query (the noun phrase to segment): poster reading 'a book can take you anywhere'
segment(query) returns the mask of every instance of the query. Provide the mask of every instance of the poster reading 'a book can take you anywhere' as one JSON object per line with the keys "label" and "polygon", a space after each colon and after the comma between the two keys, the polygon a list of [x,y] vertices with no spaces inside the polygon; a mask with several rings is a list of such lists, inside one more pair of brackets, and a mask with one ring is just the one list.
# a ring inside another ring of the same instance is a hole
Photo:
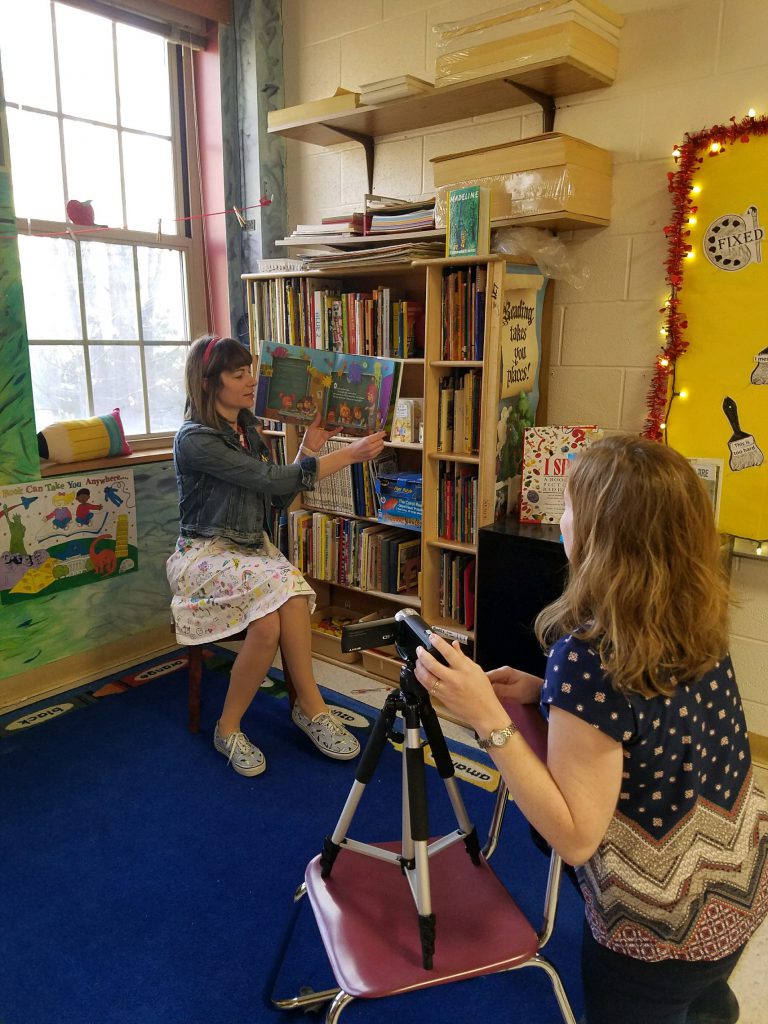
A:
{"label": "poster reading 'a book can take you anywhere'", "polygon": [[135,571],[138,567],[136,509],[133,475],[131,470],[104,473],[90,472],[0,487],[0,600],[5,604],[49,594]]}

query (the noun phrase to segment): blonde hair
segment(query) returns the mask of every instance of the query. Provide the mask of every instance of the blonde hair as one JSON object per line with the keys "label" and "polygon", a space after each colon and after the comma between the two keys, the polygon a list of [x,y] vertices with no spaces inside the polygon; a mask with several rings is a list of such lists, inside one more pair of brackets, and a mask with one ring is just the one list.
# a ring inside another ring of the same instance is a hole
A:
{"label": "blonde hair", "polygon": [[185,420],[193,420],[215,429],[223,429],[227,426],[216,410],[216,398],[220,385],[220,375],[222,371],[231,371],[250,364],[252,360],[251,352],[244,345],[232,338],[218,338],[210,333],[199,337],[191,344],[187,357],[185,368],[186,395]]}
{"label": "blonde hair", "polygon": [[578,456],[566,483],[573,516],[569,578],[563,594],[536,617],[536,634],[545,647],[571,631],[593,645],[618,691],[671,695],[676,684],[698,678],[727,651],[729,591],[712,506],[700,479],[686,459],[672,448],[631,435],[615,435],[596,442]]}

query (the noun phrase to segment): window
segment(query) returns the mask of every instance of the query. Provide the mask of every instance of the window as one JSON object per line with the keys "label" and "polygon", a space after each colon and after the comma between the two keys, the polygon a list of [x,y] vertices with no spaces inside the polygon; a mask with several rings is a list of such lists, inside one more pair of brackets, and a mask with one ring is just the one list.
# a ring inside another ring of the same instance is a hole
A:
{"label": "window", "polygon": [[106,413],[119,406],[126,432],[134,437],[175,431],[183,416],[183,366],[191,324],[205,323],[199,232],[189,215],[192,184],[184,169],[197,167],[194,142],[184,134],[184,82],[190,80],[190,52],[154,34],[50,0],[26,0],[4,6],[2,60],[16,214],[37,429],[54,421]]}

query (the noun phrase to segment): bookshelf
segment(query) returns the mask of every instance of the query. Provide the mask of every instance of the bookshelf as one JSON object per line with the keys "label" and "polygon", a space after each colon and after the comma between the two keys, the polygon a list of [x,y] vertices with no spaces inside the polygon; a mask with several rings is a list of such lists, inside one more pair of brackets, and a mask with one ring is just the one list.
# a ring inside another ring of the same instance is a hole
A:
{"label": "bookshelf", "polygon": [[[422,521],[419,533],[421,566],[418,587],[397,595],[371,583],[341,582],[327,566],[308,575],[321,603],[365,614],[391,615],[402,606],[416,607],[427,621],[469,642],[471,653],[476,635],[471,595],[476,592],[479,530],[494,522],[496,506],[496,451],[501,333],[500,302],[490,297],[501,296],[515,266],[503,257],[495,255],[461,260],[431,259],[393,267],[358,268],[351,270],[246,275],[251,343],[256,356],[261,341],[269,337],[259,293],[282,280],[305,281],[305,291],[313,292],[317,286],[335,280],[344,291],[360,291],[383,285],[424,307],[424,356],[403,360],[399,396],[423,397],[423,443],[386,443],[385,454],[397,450],[399,469],[422,474]],[[350,513],[342,498],[334,510],[333,496],[318,514],[324,517],[319,528],[326,531],[323,551],[333,550],[343,530],[357,531],[373,523],[374,516]],[[463,428],[448,444],[441,412],[442,393],[449,379],[459,391],[465,390]],[[486,299],[481,306],[465,303],[465,320],[456,314],[463,341],[447,330],[447,281],[456,293],[471,297],[481,291]],[[286,459],[293,459],[298,441],[294,428],[286,428]],[[310,513],[309,503],[298,500],[293,512]],[[304,519],[302,529],[311,529],[309,519]]]}

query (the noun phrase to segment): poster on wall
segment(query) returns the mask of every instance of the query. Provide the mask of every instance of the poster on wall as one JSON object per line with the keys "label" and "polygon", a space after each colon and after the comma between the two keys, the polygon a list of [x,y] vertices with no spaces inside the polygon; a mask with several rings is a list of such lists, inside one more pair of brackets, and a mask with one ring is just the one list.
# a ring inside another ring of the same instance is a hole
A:
{"label": "poster on wall", "polygon": [[659,363],[650,397],[649,436],[661,437],[662,419],[668,443],[692,460],[722,463],[718,521],[721,531],[738,537],[763,539],[768,536],[768,322],[764,313],[768,291],[768,252],[765,248],[768,222],[768,119],[749,117],[688,136],[688,142],[677,148],[678,170],[669,177],[675,212],[673,223],[666,229],[669,240],[668,276],[672,291],[667,306],[667,345]]}
{"label": "poster on wall", "polygon": [[500,293],[492,292],[492,315],[498,315],[500,335],[499,370],[499,401],[496,434],[496,519],[502,518],[514,511],[519,499],[524,436],[526,430],[534,425],[539,395],[539,371],[541,356],[542,313],[547,280],[538,268],[506,264]]}
{"label": "poster on wall", "polygon": [[85,585],[136,571],[138,567],[136,504],[132,469],[101,473],[92,471],[16,485],[0,485],[0,601],[5,605]]}

